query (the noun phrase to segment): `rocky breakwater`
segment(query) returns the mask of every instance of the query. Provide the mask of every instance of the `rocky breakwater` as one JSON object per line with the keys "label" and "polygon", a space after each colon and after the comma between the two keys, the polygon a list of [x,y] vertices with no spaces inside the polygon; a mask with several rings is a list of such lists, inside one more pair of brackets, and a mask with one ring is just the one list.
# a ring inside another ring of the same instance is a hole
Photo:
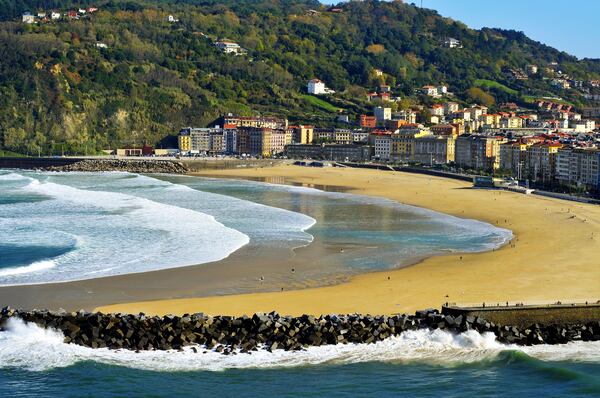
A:
{"label": "rocky breakwater", "polygon": [[439,329],[455,333],[473,330],[480,332],[493,332],[500,342],[522,345],[547,344],[560,344],[575,340],[592,341],[600,340],[600,321],[574,325],[533,325],[527,328],[494,325],[483,318],[443,315],[436,310],[417,311],[414,315],[377,316],[363,315],[329,315],[317,317],[305,315],[299,317],[281,316],[274,312],[267,314],[257,313],[250,317],[208,316],[201,313],[179,316],[157,316],[92,313],[81,311],[77,312],[25,311],[5,307],[0,313],[0,330],[6,327],[9,319],[17,318],[34,323],[41,327],[63,331],[65,342],[93,348],[101,348],[137,350],[169,350],[192,346],[192,350],[204,349],[217,351],[224,354],[245,353],[262,349],[301,350],[310,346],[359,343],[374,343],[410,330],[423,329]]}
{"label": "rocky breakwater", "polygon": [[185,174],[188,170],[181,162],[166,160],[141,159],[137,160],[105,159],[86,159],[74,163],[62,166],[52,166],[45,169],[51,171],[74,172],[92,172],[119,171],[135,173],[154,173]]}

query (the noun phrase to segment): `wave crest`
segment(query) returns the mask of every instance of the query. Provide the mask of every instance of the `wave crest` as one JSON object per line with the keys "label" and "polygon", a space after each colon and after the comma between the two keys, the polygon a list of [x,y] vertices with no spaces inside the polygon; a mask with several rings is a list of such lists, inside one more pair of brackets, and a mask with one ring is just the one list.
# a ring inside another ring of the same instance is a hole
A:
{"label": "wave crest", "polygon": [[60,332],[44,329],[18,319],[9,319],[5,332],[0,332],[0,368],[20,368],[32,371],[42,371],[54,368],[70,366],[82,361],[94,361],[100,363],[154,371],[222,371],[227,369],[280,368],[325,364],[345,364],[367,362],[385,362],[398,363],[421,362],[443,366],[452,366],[483,361],[499,361],[503,363],[517,351],[519,356],[531,356],[548,361],[573,360],[578,361],[600,362],[600,344],[579,342],[558,346],[516,347],[499,344],[492,333],[480,334],[472,330],[458,335],[438,330],[424,330],[410,331],[374,344],[342,345],[311,347],[306,350],[290,352],[276,350],[272,353],[260,350],[251,354],[224,355],[211,351],[204,351],[201,347],[196,354],[190,346],[181,351],[149,351],[138,353],[124,350],[94,349],[63,343],[63,336]]}

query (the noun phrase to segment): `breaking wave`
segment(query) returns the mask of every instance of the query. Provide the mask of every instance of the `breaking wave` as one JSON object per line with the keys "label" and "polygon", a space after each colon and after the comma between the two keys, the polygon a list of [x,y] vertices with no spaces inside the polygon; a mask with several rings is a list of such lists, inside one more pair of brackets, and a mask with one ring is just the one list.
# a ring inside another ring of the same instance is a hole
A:
{"label": "breaking wave", "polygon": [[51,369],[71,366],[84,361],[88,361],[137,369],[166,372],[189,371],[221,371],[230,369],[284,368],[328,364],[345,364],[371,362],[410,363],[416,362],[442,366],[457,366],[488,361],[504,363],[518,361],[542,360],[547,361],[574,361],[600,363],[600,343],[575,342],[564,345],[545,345],[530,347],[507,346],[497,342],[493,334],[470,331],[458,335],[438,330],[424,330],[410,331],[374,344],[354,344],[311,347],[303,351],[288,352],[279,350],[271,352],[259,350],[250,354],[225,355],[197,347],[197,354],[190,346],[181,351],[150,351],[137,353],[125,350],[94,349],[63,343],[63,335],[59,331],[44,329],[17,319],[9,319],[5,332],[0,332],[0,368],[16,368],[32,371],[45,371]]}

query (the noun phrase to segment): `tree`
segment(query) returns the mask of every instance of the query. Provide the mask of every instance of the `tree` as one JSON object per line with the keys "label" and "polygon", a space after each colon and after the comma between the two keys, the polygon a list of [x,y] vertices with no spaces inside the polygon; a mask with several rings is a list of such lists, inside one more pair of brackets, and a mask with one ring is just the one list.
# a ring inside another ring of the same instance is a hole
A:
{"label": "tree", "polygon": [[495,100],[493,96],[485,92],[481,89],[477,87],[472,87],[467,90],[466,95],[467,99],[472,102],[483,105],[489,107],[495,104]]}

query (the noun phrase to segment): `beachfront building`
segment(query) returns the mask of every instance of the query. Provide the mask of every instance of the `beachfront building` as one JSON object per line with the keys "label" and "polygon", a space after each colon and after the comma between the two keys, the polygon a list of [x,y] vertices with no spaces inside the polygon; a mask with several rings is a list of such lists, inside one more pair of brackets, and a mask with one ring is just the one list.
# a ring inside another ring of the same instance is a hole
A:
{"label": "beachfront building", "polygon": [[392,135],[392,150],[391,157],[393,160],[406,162],[415,161],[415,142],[417,138],[429,136],[431,133],[421,125],[415,125],[404,125]]}
{"label": "beachfront building", "polygon": [[190,135],[186,129],[185,129],[181,131],[180,132],[178,136],[178,147],[179,151],[183,152],[187,152],[186,153],[191,151],[191,139]]}
{"label": "beachfront building", "polygon": [[506,142],[506,139],[502,137],[493,137],[480,135],[464,134],[456,138],[455,151],[455,162],[459,167],[481,170],[490,170],[499,168],[500,164],[499,148],[501,143]]}
{"label": "beachfront building", "polygon": [[238,135],[237,126],[233,124],[227,124],[223,126],[223,140],[224,152],[227,154],[239,154],[238,147]]}
{"label": "beachfront building", "polygon": [[313,142],[314,132],[314,126],[308,125],[299,125],[297,126],[290,126],[289,128],[292,134],[292,143],[301,144],[310,144]]}
{"label": "beachfront building", "polygon": [[446,164],[455,161],[455,138],[452,136],[438,136],[431,134],[430,135],[414,138],[414,154],[412,160],[420,163],[432,165],[437,164]]}
{"label": "beachfront building", "polygon": [[558,150],[556,164],[556,179],[561,183],[565,185],[572,185],[583,186],[595,190],[599,189],[600,183],[600,149],[564,148]]}
{"label": "beachfront building", "polygon": [[268,128],[248,127],[240,127],[238,131],[237,141],[238,145],[238,153],[243,154],[257,156],[269,156],[271,152],[270,144],[271,140],[270,133],[272,130]]}
{"label": "beachfront building", "polygon": [[547,183],[554,181],[556,174],[556,160],[558,151],[563,145],[557,142],[551,142],[538,142],[531,145],[526,148],[526,164],[528,177],[532,180]]}
{"label": "beachfront building", "polygon": [[314,141],[320,143],[350,144],[354,142],[353,132],[349,129],[327,128],[320,128],[314,130]]}
{"label": "beachfront building", "polygon": [[307,159],[326,160],[339,161],[362,162],[370,160],[372,147],[365,145],[360,145],[352,144],[348,145],[328,144],[295,144],[286,146],[285,153],[289,158],[296,159]]}
{"label": "beachfront building", "polygon": [[183,129],[179,133],[178,142],[180,151],[185,152],[189,152],[195,154],[216,154],[224,152],[225,144],[223,134],[223,129],[218,127],[214,128],[196,128],[188,127]]}
{"label": "beachfront building", "polygon": [[374,159],[378,160],[387,161],[391,160],[392,150],[392,136],[391,132],[387,131],[375,131],[371,133],[370,138],[372,142],[374,150]]}
{"label": "beachfront building", "polygon": [[249,127],[242,127],[237,129],[237,153],[255,156],[270,157],[284,154],[285,146],[292,144],[292,131],[288,129],[277,129]]}
{"label": "beachfront building", "polygon": [[500,163],[499,168],[505,170],[510,170],[514,177],[518,178],[520,181],[527,173],[525,169],[526,164],[527,148],[528,146],[532,145],[532,142],[521,140],[512,141],[501,144],[499,149]]}

